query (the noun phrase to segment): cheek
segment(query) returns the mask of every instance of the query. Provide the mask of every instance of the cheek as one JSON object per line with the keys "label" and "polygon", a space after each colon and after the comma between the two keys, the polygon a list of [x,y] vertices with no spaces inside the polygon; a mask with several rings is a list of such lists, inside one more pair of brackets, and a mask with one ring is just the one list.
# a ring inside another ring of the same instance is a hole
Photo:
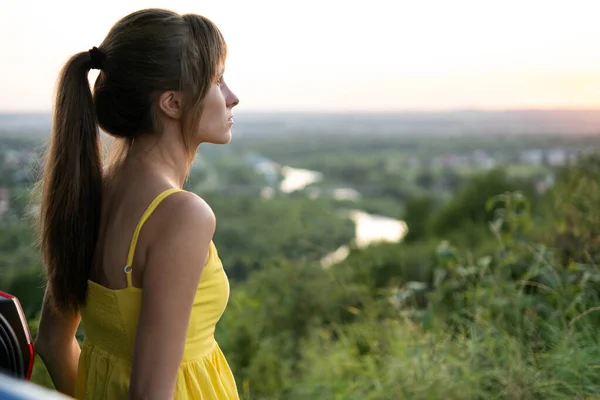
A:
{"label": "cheek", "polygon": [[221,140],[221,137],[227,129],[227,123],[228,115],[224,97],[219,87],[215,85],[209,92],[205,99],[202,114],[198,126],[198,138],[201,142],[204,141]]}
{"label": "cheek", "polygon": [[200,142],[216,140],[221,137],[226,129],[226,120],[225,115],[221,112],[219,108],[209,107],[205,107],[204,111],[198,125],[196,136]]}
{"label": "cheek", "polygon": [[212,119],[216,116],[222,114],[225,108],[225,104],[224,99],[219,89],[214,89],[209,92],[209,94],[205,100],[204,105],[204,109],[207,119]]}
{"label": "cheek", "polygon": [[227,111],[224,99],[220,92],[217,95],[210,99],[210,103],[207,103],[206,116],[211,126],[223,126],[227,119]]}

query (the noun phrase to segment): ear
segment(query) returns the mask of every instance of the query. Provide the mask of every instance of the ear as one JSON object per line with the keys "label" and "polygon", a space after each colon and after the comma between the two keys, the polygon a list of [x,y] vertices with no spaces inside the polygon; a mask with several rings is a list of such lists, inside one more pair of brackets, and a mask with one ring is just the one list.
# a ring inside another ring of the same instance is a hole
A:
{"label": "ear", "polygon": [[159,106],[162,112],[172,119],[179,119],[182,117],[183,101],[182,95],[180,92],[172,91],[168,91],[162,93],[159,98]]}

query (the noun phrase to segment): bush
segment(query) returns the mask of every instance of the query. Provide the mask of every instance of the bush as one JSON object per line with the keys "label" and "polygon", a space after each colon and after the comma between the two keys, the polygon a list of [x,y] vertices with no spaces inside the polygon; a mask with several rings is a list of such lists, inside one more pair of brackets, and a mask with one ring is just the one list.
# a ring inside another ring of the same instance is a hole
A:
{"label": "bush", "polygon": [[[497,244],[493,252],[461,251],[445,241],[434,247],[428,242],[405,245],[381,245],[354,251],[347,261],[334,267],[332,276],[312,264],[299,268],[292,264],[260,272],[237,293],[233,307],[229,309],[223,329],[227,333],[224,345],[232,360],[245,399],[465,399],[541,399],[590,398],[600,395],[600,338],[597,328],[600,322],[599,271],[594,265],[572,264],[563,266],[552,249],[532,242],[528,235],[533,225],[528,201],[521,193],[508,193],[492,198],[486,208],[494,217],[489,226]],[[237,356],[250,353],[243,362]],[[243,318],[252,314],[253,323]]]}

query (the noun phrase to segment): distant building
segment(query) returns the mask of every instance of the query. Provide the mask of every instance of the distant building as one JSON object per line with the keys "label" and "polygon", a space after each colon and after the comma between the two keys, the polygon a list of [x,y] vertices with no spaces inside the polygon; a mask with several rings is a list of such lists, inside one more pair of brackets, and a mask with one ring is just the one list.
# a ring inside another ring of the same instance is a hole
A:
{"label": "distant building", "polygon": [[542,165],[544,158],[544,152],[540,149],[532,149],[521,152],[520,159],[523,164],[533,165],[537,166]]}
{"label": "distant building", "polygon": [[561,166],[566,164],[568,160],[568,156],[566,150],[562,149],[551,149],[553,150],[548,150],[546,154],[546,158],[549,165],[554,166]]}

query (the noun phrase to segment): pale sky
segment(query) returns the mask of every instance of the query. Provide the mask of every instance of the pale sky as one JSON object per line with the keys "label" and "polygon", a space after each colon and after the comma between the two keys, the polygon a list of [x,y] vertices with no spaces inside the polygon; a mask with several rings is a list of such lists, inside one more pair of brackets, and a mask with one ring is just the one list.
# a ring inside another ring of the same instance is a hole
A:
{"label": "pale sky", "polygon": [[55,81],[62,64],[73,54],[99,45],[114,22],[134,10],[150,7],[165,7],[180,12],[192,12],[205,15],[219,26],[229,46],[226,79],[241,100],[239,110],[394,111],[398,110],[479,108],[484,109],[600,107],[600,0],[544,0],[372,0],[366,1],[344,0],[171,0],[167,1],[145,0],[0,0],[0,111],[50,111]]}

